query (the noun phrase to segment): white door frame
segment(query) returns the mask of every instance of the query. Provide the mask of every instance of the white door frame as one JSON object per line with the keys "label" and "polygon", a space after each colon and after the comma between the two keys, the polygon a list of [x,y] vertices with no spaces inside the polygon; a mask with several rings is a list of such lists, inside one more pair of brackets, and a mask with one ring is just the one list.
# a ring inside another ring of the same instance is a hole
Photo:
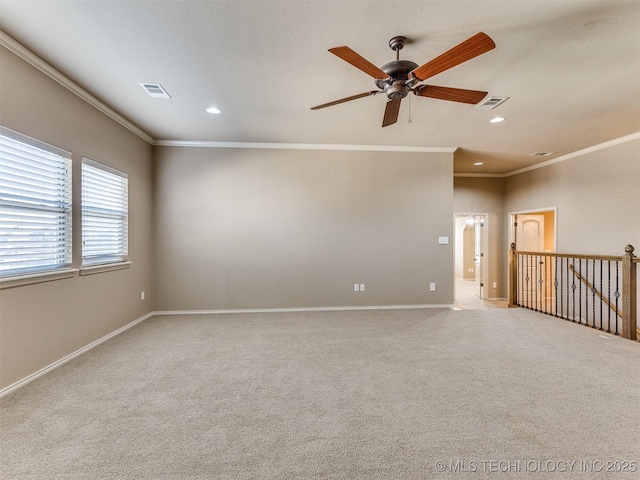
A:
{"label": "white door frame", "polygon": [[[483,284],[482,295],[481,299],[485,300],[489,297],[487,293],[489,290],[488,286],[489,244],[489,213],[483,212],[454,212],[454,219],[457,217],[470,217],[479,216],[483,217],[484,227],[483,225],[481,241],[483,253],[481,264],[481,281]],[[453,261],[454,275],[454,301],[455,299],[455,244],[454,244],[453,253],[454,257]],[[455,243],[455,231],[454,233],[454,241]]]}

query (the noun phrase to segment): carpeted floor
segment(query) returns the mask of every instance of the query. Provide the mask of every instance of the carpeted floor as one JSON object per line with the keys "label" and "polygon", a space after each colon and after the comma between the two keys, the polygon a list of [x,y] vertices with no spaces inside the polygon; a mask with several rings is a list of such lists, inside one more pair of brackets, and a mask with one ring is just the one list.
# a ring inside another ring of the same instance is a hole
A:
{"label": "carpeted floor", "polygon": [[637,479],[640,475],[640,344],[521,309],[464,310],[396,310],[222,314],[153,317],[0,400],[0,477],[7,479],[341,479],[526,478]]}

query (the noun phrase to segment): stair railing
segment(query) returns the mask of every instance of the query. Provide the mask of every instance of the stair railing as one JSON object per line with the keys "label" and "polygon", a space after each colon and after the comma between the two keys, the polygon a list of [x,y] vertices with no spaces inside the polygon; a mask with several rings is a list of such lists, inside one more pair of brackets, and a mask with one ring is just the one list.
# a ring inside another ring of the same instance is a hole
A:
{"label": "stair railing", "polygon": [[637,266],[639,259],[633,254],[634,246],[626,245],[624,256],[589,255],[518,251],[512,243],[509,264],[509,306],[529,309],[588,326],[633,340],[638,339],[637,314],[638,293],[637,288]]}

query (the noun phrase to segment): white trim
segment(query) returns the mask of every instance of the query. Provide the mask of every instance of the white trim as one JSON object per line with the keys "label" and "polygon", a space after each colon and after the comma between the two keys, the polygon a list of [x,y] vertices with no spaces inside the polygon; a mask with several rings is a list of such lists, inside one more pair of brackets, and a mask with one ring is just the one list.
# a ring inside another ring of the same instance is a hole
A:
{"label": "white trim", "polygon": [[126,261],[122,262],[112,263],[106,264],[94,265],[82,267],[80,270],[80,276],[90,275],[112,271],[130,268],[133,262],[130,261]]}
{"label": "white trim", "polygon": [[52,66],[37,56],[7,34],[0,30],[0,45],[4,47],[76,95],[89,104],[138,136],[149,144],[153,144],[154,139],[144,131],[117,112],[99,100],[94,96],[64,75]]}
{"label": "white trim", "polygon": [[124,178],[128,178],[128,173],[124,172],[105,164],[91,159],[83,156],[82,159],[82,163],[107,172]]}
{"label": "white trim", "polygon": [[507,177],[544,167],[570,159],[588,154],[607,148],[631,141],[640,139],[640,132],[636,132],[636,133],[615,139],[580,150],[543,162],[527,167],[504,174],[505,177]]}
{"label": "white trim", "polygon": [[0,134],[9,137],[13,137],[13,139],[22,142],[31,146],[54,154],[67,159],[72,159],[72,152],[62,149],[58,147],[42,141],[30,136],[7,127],[0,125]]}
{"label": "white trim", "polygon": [[412,146],[374,145],[327,144],[272,143],[246,142],[208,141],[156,140],[152,145],[157,146],[180,147],[215,148],[258,149],[312,150],[364,151],[382,151],[405,152],[430,153],[454,153],[458,147],[434,147]]}
{"label": "white trim", "polygon": [[154,315],[154,313],[152,312],[116,330],[62,358],[32,374],[0,390],[0,398],[10,393],[66,363],[93,348],[132,327]]}
{"label": "white trim", "polygon": [[[453,216],[454,220],[454,248],[455,246],[455,219],[458,217],[472,217],[479,216],[483,217],[482,237],[481,241],[483,249],[483,254],[484,262],[481,268],[481,282],[485,286],[482,291],[486,298],[480,297],[481,300],[488,300],[487,296],[489,288],[489,259],[490,255],[489,240],[489,218],[490,216],[488,212],[454,212]],[[453,250],[454,302],[455,302],[455,254],[455,247]],[[475,239],[474,241],[474,251],[475,249]]]}
{"label": "white trim", "polygon": [[453,304],[416,304],[412,305],[384,305],[374,306],[318,307],[303,307],[281,308],[233,309],[205,310],[187,310],[165,311],[156,311],[152,313],[155,315],[180,315],[203,314],[219,314],[242,313],[269,313],[329,311],[376,310],[411,309],[451,308]]}
{"label": "white trim", "polygon": [[483,178],[503,178],[507,176],[507,174],[493,173],[495,174],[489,173],[454,173],[454,177],[462,177]]}
{"label": "white trim", "polygon": [[63,279],[71,278],[75,277],[79,270],[71,268],[67,268],[65,269],[61,269],[24,275],[9,276],[0,278],[0,290],[5,289],[52,281]]}

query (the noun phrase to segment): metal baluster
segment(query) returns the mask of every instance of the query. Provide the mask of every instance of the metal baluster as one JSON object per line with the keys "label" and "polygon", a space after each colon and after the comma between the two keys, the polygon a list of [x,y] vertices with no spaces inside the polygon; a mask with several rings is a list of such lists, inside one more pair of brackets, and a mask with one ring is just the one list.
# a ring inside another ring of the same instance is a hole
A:
{"label": "metal baluster", "polygon": [[576,288],[577,288],[575,284],[575,258],[573,258],[572,261],[573,270],[572,281],[572,287],[571,285],[572,291],[572,322],[575,322],[575,298]]}
{"label": "metal baluster", "polygon": [[533,280],[533,298],[534,310],[538,312],[538,256],[536,255],[532,261],[532,263],[535,262],[532,269],[532,273],[535,278]]}
{"label": "metal baluster", "polygon": [[[589,273],[589,259],[585,259],[585,282],[586,280],[585,287],[585,325],[587,326],[589,325],[589,321],[588,314],[589,316],[588,295],[588,287],[589,281],[588,277]],[[583,282],[581,280],[581,286]]]}
{"label": "metal baluster", "polygon": [[564,258],[560,258],[560,279],[559,283],[560,287],[560,315],[561,319],[564,315],[563,302],[564,297],[563,284],[564,262]]}
{"label": "metal baluster", "polygon": [[[579,301],[579,318],[578,323],[582,324],[582,281],[580,280],[578,285],[579,287],[579,295],[578,293]],[[579,259],[579,277],[582,278],[582,259]]]}
{"label": "metal baluster", "polygon": [[596,280],[595,275],[596,261],[594,258],[592,261],[592,312],[593,324],[592,328],[597,328],[595,322],[596,324]]}
{"label": "metal baluster", "polygon": [[541,292],[542,285],[542,276],[540,255],[536,255],[536,264],[535,268],[536,274],[536,310],[541,312],[543,311],[542,304],[542,290]]}
{"label": "metal baluster", "polygon": [[567,320],[569,317],[569,312],[570,304],[569,306],[570,300],[570,279],[573,275],[569,273],[569,258],[567,258],[567,277],[566,275],[567,281],[567,291],[566,289],[567,295]]}
{"label": "metal baluster", "polygon": [[516,304],[521,306],[522,294],[522,267],[523,267],[520,254],[516,254],[517,270],[516,274],[519,279],[516,286]]}
{"label": "metal baluster", "polygon": [[600,330],[604,330],[603,325],[604,321],[603,316],[603,305],[604,303],[603,298],[604,294],[603,287],[603,260],[600,260],[600,290],[601,294],[600,311]]}
{"label": "metal baluster", "polygon": [[525,282],[525,287],[526,287],[524,292],[525,298],[526,307],[529,308],[529,257],[532,255],[527,255],[526,262],[527,260],[527,265],[525,268],[525,274],[526,276],[524,280]]}
{"label": "metal baluster", "polygon": [[525,288],[526,288],[523,275],[525,268],[525,260],[522,255],[518,255],[520,266],[520,272],[521,280],[519,283],[519,294],[518,303],[520,306],[524,306]]}
{"label": "metal baluster", "polygon": [[546,278],[545,293],[547,300],[547,313],[552,314],[553,311],[552,306],[551,283],[552,276],[551,271],[551,257],[547,256],[545,258],[545,272]]}
{"label": "metal baluster", "polygon": [[[610,303],[611,301],[611,260],[607,261],[608,267],[608,292],[607,297]],[[610,327],[611,317],[611,310],[610,305],[607,310],[608,314],[608,324],[607,333],[611,333]]]}
{"label": "metal baluster", "polygon": [[620,268],[620,264],[621,263],[616,260],[616,290],[613,295],[616,297],[616,323],[614,335],[618,335],[618,316],[619,318],[618,311],[619,313],[618,306],[618,300],[620,297],[620,284],[619,286],[618,281],[620,278],[620,272],[617,270]]}
{"label": "metal baluster", "polygon": [[554,280],[554,289],[555,315],[557,318],[558,314],[558,257],[554,257],[554,276],[553,274]]}

